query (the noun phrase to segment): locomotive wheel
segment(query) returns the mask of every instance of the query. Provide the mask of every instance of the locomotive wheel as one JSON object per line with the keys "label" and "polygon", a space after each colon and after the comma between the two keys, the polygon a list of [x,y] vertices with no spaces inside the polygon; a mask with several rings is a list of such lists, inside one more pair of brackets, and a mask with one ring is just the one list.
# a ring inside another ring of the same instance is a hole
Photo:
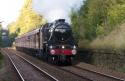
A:
{"label": "locomotive wheel", "polygon": [[34,56],[38,58],[40,58],[40,54],[38,53],[37,52]]}
{"label": "locomotive wheel", "polygon": [[45,51],[44,56],[44,60],[48,61],[49,57],[49,56]]}
{"label": "locomotive wheel", "polygon": [[58,65],[62,65],[62,63],[59,56],[57,56],[55,60],[55,64]]}
{"label": "locomotive wheel", "polygon": [[72,59],[73,61],[72,57],[68,57],[65,62],[67,66],[68,65],[72,65]]}
{"label": "locomotive wheel", "polygon": [[58,64],[58,58],[55,56],[50,56],[49,54],[47,61],[50,63],[54,64]]}
{"label": "locomotive wheel", "polygon": [[55,57],[49,55],[48,60],[49,63],[55,64]]}
{"label": "locomotive wheel", "polygon": [[72,65],[72,63],[71,59],[69,59],[66,61],[66,65]]}
{"label": "locomotive wheel", "polygon": [[51,60],[51,56],[48,56],[47,62],[48,61],[50,64]]}

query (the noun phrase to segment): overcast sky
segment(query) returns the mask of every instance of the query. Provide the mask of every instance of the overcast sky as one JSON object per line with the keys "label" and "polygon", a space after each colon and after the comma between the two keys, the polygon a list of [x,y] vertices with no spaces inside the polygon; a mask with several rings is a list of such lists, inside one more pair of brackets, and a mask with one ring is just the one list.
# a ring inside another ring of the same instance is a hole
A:
{"label": "overcast sky", "polygon": [[16,20],[19,14],[19,12],[21,9],[24,2],[24,0],[0,0],[0,21],[3,21],[3,27],[6,28],[6,25],[11,22]]}
{"label": "overcast sky", "polygon": [[[82,5],[83,1],[84,0],[33,0],[33,10],[34,10],[40,14],[42,15],[49,20],[55,19],[56,18],[60,18],[60,17],[69,19],[70,21],[69,16],[71,8],[78,8]],[[16,21],[17,17],[18,19],[19,13],[20,11],[24,2],[24,0],[0,0],[0,22],[2,21],[4,22],[2,24],[4,28],[6,28],[6,26],[10,23],[14,21]]]}
{"label": "overcast sky", "polygon": [[79,9],[82,4],[83,4],[83,0],[33,0],[33,10],[34,10],[40,14],[44,16],[44,18],[45,18],[50,22],[51,22],[57,19],[62,18],[63,18],[70,22],[70,17],[69,16],[72,8],[75,9]]}

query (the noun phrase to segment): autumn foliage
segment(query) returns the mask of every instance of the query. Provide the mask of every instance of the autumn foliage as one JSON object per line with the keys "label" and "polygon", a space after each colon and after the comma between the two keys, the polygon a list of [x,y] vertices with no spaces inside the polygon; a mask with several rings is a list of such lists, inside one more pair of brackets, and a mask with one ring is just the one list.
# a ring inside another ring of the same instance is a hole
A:
{"label": "autumn foliage", "polygon": [[120,26],[123,22],[124,24],[125,18],[125,0],[86,0],[82,6],[81,6],[80,10],[76,11],[72,11],[71,18],[74,34],[74,35],[77,39],[77,40],[81,42],[86,42],[79,45],[84,45],[91,42],[97,38],[100,37],[98,38],[103,38],[111,33],[113,30],[118,29],[119,29],[119,24]]}
{"label": "autumn foliage", "polygon": [[32,10],[32,0],[25,0],[24,4],[20,12],[20,14],[16,22],[13,22],[8,25],[10,37],[12,40],[13,42],[14,40],[14,38],[19,35],[21,35],[27,32],[37,28],[41,26],[40,25],[44,24],[45,22],[45,21],[42,16],[41,16]]}

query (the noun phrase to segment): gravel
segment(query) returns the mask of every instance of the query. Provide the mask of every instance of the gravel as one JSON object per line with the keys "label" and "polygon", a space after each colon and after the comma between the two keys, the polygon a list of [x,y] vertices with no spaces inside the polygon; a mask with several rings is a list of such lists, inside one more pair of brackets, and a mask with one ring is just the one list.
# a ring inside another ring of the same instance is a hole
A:
{"label": "gravel", "polygon": [[12,59],[16,65],[18,69],[22,75],[25,81],[53,81],[47,78],[46,77],[46,76],[37,70],[35,69],[37,68],[35,68],[28,63],[23,60],[19,57],[13,54],[10,55]]}
{"label": "gravel", "polygon": [[[4,56],[4,63],[3,68],[0,69],[0,81],[21,81],[17,73],[9,59],[7,55],[2,52],[2,53]],[[2,48],[2,50],[3,50],[3,49]]]}
{"label": "gravel", "polygon": [[[41,60],[33,57],[34,56],[30,56],[21,52],[12,50],[8,50],[11,51],[13,53],[19,54],[29,60],[33,63],[37,65],[37,66],[41,68],[55,77],[60,81],[89,81],[89,80],[81,78],[82,77],[85,77],[90,79],[94,81],[119,81],[114,79],[113,79],[99,75],[94,74],[96,73],[91,73],[85,70],[82,70],[85,69],[92,70],[98,72],[106,74],[120,78],[125,79],[125,74],[118,72],[117,72],[110,70],[99,68],[95,66],[81,62],[76,65],[75,66],[82,68],[84,69],[79,69],[74,67],[74,66],[66,66],[62,67],[53,65],[52,64],[48,64],[48,63]],[[61,70],[63,69],[66,71]],[[75,73],[77,75],[74,75]],[[72,74],[73,72],[74,74]],[[78,74],[79,76],[77,76]],[[80,75],[81,77],[79,77]]]}
{"label": "gravel", "polygon": [[80,63],[76,65],[76,66],[81,68],[90,70],[98,72],[109,75],[117,77],[125,80],[125,74],[124,73],[116,72],[116,71],[103,68],[100,68],[93,65],[88,64],[81,62]]}
{"label": "gravel", "polygon": [[18,54],[19,54],[29,60],[33,63],[36,64],[36,65],[44,70],[55,77],[60,81],[91,81],[86,79],[87,78],[84,79],[71,73],[67,72],[55,67],[56,66],[47,63],[43,61],[33,57],[25,54],[21,52],[11,50],[11,52]]}

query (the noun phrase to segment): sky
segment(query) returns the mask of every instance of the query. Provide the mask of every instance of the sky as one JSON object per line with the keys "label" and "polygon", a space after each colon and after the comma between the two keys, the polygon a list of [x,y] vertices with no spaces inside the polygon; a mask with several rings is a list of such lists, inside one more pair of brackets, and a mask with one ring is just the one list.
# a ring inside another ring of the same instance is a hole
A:
{"label": "sky", "polygon": [[[32,6],[33,10],[45,17],[47,20],[51,22],[59,18],[64,18],[68,20],[70,23],[70,17],[69,19],[70,12],[72,8],[79,9],[83,2],[83,0],[33,0],[33,2]],[[24,0],[0,0],[0,23],[2,20],[2,25],[4,29],[6,29],[8,24],[12,22],[16,21],[16,20],[18,17],[21,9],[24,3]]]}
{"label": "sky", "polygon": [[69,16],[72,9],[72,8],[76,10],[78,10],[83,3],[83,0],[33,0],[33,10],[40,14],[44,16],[45,19],[47,19],[47,21],[51,22],[60,18],[66,19],[70,24],[70,21],[71,23],[70,18]]}
{"label": "sky", "polygon": [[6,29],[6,26],[10,23],[14,21],[16,21],[16,20],[19,15],[19,13],[21,9],[24,2],[24,0],[0,0],[0,23],[2,21],[3,28]]}

